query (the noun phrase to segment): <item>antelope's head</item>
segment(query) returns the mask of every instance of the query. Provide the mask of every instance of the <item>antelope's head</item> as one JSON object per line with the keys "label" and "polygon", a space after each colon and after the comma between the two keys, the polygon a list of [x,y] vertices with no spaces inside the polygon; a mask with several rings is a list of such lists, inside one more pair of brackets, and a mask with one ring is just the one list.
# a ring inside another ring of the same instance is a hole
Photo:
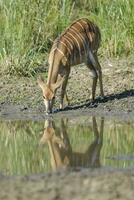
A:
{"label": "antelope's head", "polygon": [[49,84],[49,85],[45,83],[43,79],[40,76],[37,80],[38,84],[42,90],[43,94],[43,97],[46,110],[46,114],[48,114],[52,113],[52,110],[54,102],[56,90],[60,87],[63,81],[63,78],[62,78],[55,83],[53,84]]}

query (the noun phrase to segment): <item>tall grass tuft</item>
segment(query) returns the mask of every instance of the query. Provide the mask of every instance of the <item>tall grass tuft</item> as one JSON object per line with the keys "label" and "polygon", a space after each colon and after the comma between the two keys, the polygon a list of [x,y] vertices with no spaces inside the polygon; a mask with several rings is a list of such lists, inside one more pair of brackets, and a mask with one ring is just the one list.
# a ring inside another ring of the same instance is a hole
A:
{"label": "tall grass tuft", "polygon": [[28,76],[36,74],[36,67],[43,64],[46,60],[47,54],[48,54],[54,38],[58,36],[72,21],[80,17],[86,17],[96,22],[99,26],[101,30],[102,34],[102,45],[100,51],[100,55],[113,56],[120,56],[124,54],[127,55],[132,53],[134,45],[134,16],[132,10],[134,10],[134,4],[133,0],[79,0],[75,1],[71,0],[30,0],[26,1],[22,0],[1,0],[0,3],[0,64],[1,68],[11,74],[18,74]]}

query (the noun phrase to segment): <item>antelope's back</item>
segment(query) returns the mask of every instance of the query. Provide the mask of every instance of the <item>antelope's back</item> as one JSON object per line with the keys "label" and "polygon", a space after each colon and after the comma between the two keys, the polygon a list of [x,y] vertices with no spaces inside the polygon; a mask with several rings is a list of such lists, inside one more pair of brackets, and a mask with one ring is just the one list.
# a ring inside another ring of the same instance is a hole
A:
{"label": "antelope's back", "polygon": [[78,20],[73,23],[57,38],[56,39],[53,44],[50,52],[49,59],[53,59],[51,58],[53,57],[55,52],[57,51],[57,55],[58,54],[66,59],[64,60],[69,60],[75,64],[75,60],[78,56],[80,58],[79,62],[80,64],[83,60],[83,58],[88,52],[90,48],[93,52],[97,52],[98,49],[100,44],[101,38],[100,30],[99,29],[97,25],[87,19],[83,18]]}

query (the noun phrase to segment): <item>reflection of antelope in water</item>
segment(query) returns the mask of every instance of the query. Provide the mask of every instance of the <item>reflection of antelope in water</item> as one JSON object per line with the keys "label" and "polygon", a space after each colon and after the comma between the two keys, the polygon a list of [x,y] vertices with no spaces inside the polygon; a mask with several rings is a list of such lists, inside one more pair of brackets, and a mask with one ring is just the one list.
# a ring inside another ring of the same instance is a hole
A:
{"label": "reflection of antelope in water", "polygon": [[59,168],[65,168],[69,166],[72,167],[100,167],[100,152],[102,147],[103,137],[104,118],[101,118],[100,132],[98,128],[95,116],[94,118],[93,116],[92,121],[94,137],[94,141],[90,144],[88,148],[84,153],[78,152],[73,152],[69,139],[67,132],[67,123],[66,125],[63,119],[61,119],[61,126],[59,130],[56,128],[54,122],[51,120],[46,120],[45,125],[44,133],[40,141],[40,143],[48,143],[51,159],[51,165],[53,170],[55,170]]}

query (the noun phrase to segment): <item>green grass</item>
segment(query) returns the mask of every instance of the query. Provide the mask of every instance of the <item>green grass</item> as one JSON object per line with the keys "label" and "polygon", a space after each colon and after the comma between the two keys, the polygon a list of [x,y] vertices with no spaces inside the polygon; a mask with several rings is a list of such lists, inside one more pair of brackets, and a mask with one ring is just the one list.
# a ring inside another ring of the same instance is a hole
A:
{"label": "green grass", "polygon": [[35,75],[37,66],[44,65],[47,61],[47,57],[53,40],[74,20],[80,17],[86,17],[97,23],[101,30],[102,36],[102,41],[101,48],[99,52],[100,56],[118,56],[132,54],[134,45],[134,17],[133,13],[134,7],[134,0],[79,0],[75,1],[71,0],[27,0],[29,1],[21,0],[1,0],[0,3],[0,68],[10,74],[17,74],[27,76],[31,76]]}

